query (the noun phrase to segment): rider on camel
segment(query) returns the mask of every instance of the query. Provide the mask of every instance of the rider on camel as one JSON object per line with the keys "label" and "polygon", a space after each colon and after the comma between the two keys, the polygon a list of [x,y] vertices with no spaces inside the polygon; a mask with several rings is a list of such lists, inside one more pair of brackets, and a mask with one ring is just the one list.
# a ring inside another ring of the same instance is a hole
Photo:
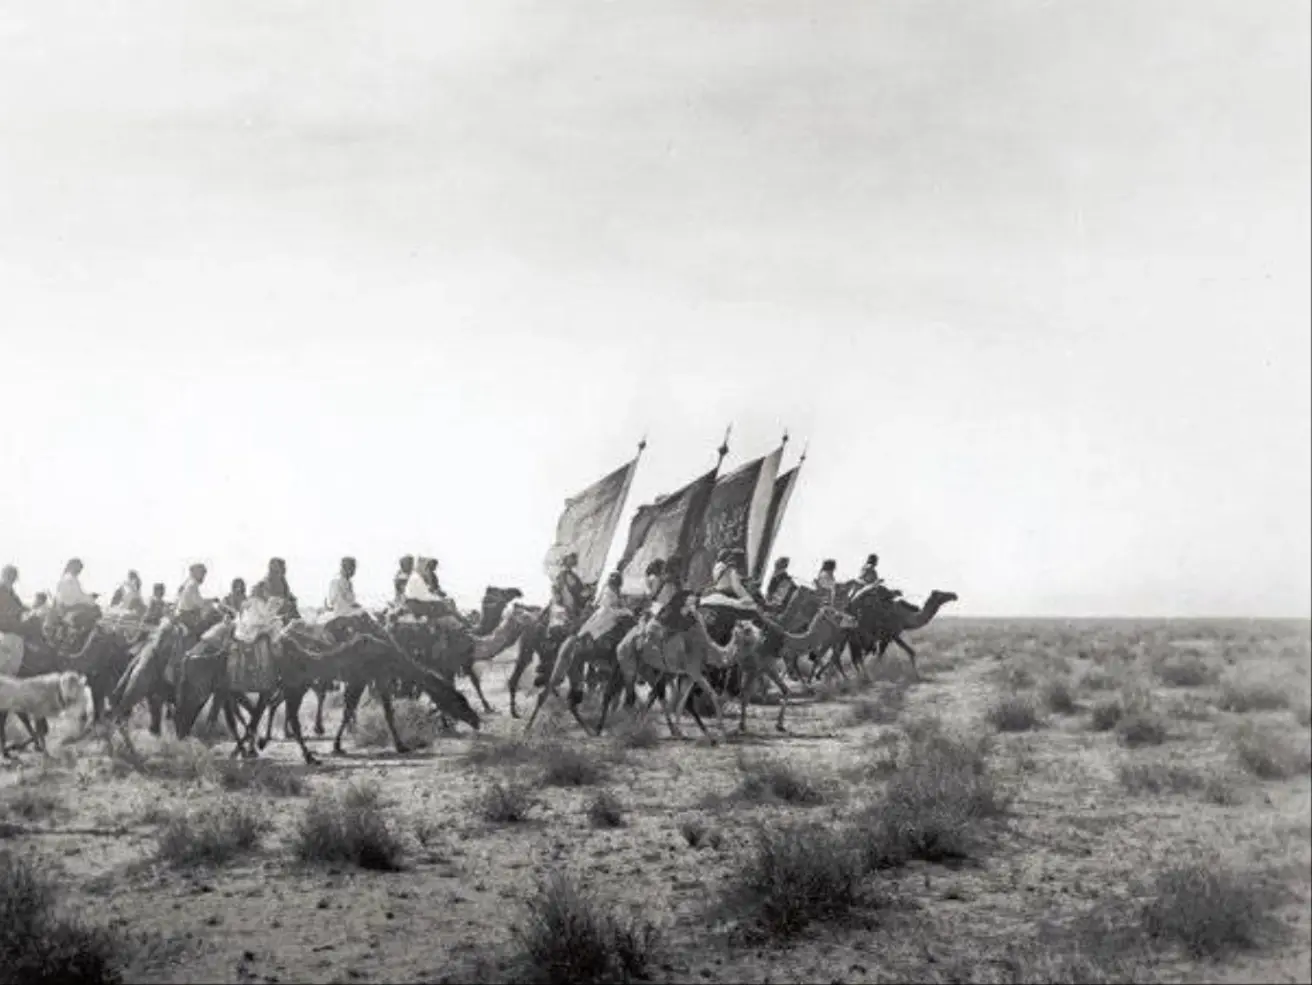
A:
{"label": "rider on camel", "polygon": [[335,637],[347,634],[349,626],[365,615],[365,610],[356,600],[353,585],[353,577],[357,568],[356,560],[352,557],[343,557],[340,563],[339,573],[330,583],[326,600],[323,623]]}
{"label": "rider on camel", "polygon": [[286,578],[286,563],[284,559],[276,557],[269,561],[266,576],[258,585],[263,586],[264,595],[271,604],[279,607],[279,615],[285,621],[295,620],[300,618],[296,597],[292,594]]}
{"label": "rider on camel", "polygon": [[[876,597],[888,601],[895,601],[901,599],[902,591],[895,589],[890,589],[878,573],[879,556],[872,553],[867,557],[865,565],[861,568],[860,577],[861,585],[852,596],[850,602],[855,603],[861,598],[874,592]],[[910,606],[910,603],[902,602],[903,606]]]}
{"label": "rider on camel", "polygon": [[12,565],[5,565],[0,572],[0,634],[7,633],[19,636],[26,639],[30,628],[26,621],[27,609],[18,596],[15,586],[18,576],[18,569]]}
{"label": "rider on camel", "polygon": [[415,560],[414,555],[407,555],[399,559],[397,574],[393,577],[394,597],[393,603],[396,608],[403,608],[406,598],[406,587],[414,568]]}
{"label": "rider on camel", "polygon": [[175,621],[181,624],[194,636],[199,635],[199,625],[206,613],[208,604],[201,594],[201,587],[207,575],[207,568],[202,562],[190,565],[188,578],[180,588],[174,610]]}
{"label": "rider on camel", "polygon": [[67,564],[55,592],[55,602],[54,611],[76,632],[81,633],[89,630],[98,620],[101,614],[95,598],[83,590],[79,578],[84,566],[79,558],[73,558]]}
{"label": "rider on camel", "polygon": [[797,589],[797,585],[788,570],[790,559],[786,557],[780,557],[775,561],[773,573],[767,584],[767,598],[769,607],[776,612],[783,612],[791,600]]}
{"label": "rider on camel", "polygon": [[239,577],[232,580],[230,587],[230,591],[223,601],[223,605],[235,615],[240,614],[248,598],[245,580]]}
{"label": "rider on camel", "polygon": [[585,602],[586,590],[583,582],[575,570],[578,562],[578,554],[570,551],[562,560],[560,570],[553,580],[551,593],[552,603],[549,619],[549,630],[568,632],[569,628],[575,625],[582,614]]}
{"label": "rider on camel", "polygon": [[836,561],[832,559],[826,559],[822,564],[820,571],[814,580],[814,587],[826,604],[832,605],[836,603],[837,590],[836,567]]}
{"label": "rider on camel", "polygon": [[158,625],[163,619],[167,613],[167,604],[165,600],[166,587],[164,583],[154,583],[152,590],[152,596],[148,603],[143,618],[143,622],[148,625]]}

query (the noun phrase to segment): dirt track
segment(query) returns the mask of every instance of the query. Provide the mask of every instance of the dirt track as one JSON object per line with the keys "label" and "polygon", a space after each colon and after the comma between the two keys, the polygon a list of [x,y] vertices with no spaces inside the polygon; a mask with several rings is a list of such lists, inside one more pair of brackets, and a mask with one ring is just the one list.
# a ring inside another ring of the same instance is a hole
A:
{"label": "dirt track", "polygon": [[[1306,751],[1310,636],[1307,624],[1009,623],[946,619],[917,637],[925,680],[908,687],[896,657],[862,688],[834,689],[789,708],[787,736],[773,732],[774,707],[751,709],[752,737],[718,744],[669,738],[662,722],[655,748],[623,748],[615,740],[584,737],[564,715],[552,715],[538,730],[593,749],[625,809],[627,825],[610,831],[592,827],[586,810],[596,788],[536,787],[537,805],[523,824],[490,825],[470,804],[488,784],[513,768],[469,763],[468,750],[520,733],[503,690],[512,655],[498,657],[483,686],[497,710],[480,736],[439,737],[430,748],[404,757],[374,747],[334,760],[324,739],[313,743],[326,762],[306,775],[310,795],[374,780],[386,813],[408,842],[407,870],[396,874],[299,864],[289,847],[307,797],[223,792],[210,783],[146,777],[111,761],[99,745],[68,747],[47,765],[33,752],[0,774],[5,807],[39,829],[123,828],[121,835],[37,834],[8,840],[17,853],[40,853],[56,866],[68,904],[145,940],[132,957],[131,980],[162,982],[467,980],[510,972],[511,930],[544,872],[563,864],[601,894],[664,928],[654,979],[677,981],[870,981],[917,974],[988,979],[1022,940],[1051,939],[1050,948],[1075,947],[1074,926],[1093,913],[1132,918],[1155,871],[1196,853],[1257,876],[1286,893],[1275,912],[1285,932],[1219,963],[1201,962],[1164,943],[1152,950],[1152,975],[1169,980],[1309,982],[1312,792],[1306,767],[1290,779],[1258,779],[1236,759],[1233,737],[1246,721],[1261,724]],[[1070,713],[1047,711],[1041,728],[997,734],[989,762],[1016,799],[976,863],[951,868],[917,862],[880,878],[894,903],[865,926],[818,926],[787,947],[744,942],[714,904],[753,843],[756,822],[788,817],[827,826],[880,794],[878,785],[857,769],[887,733],[924,716],[991,733],[987,712],[1001,694],[1041,692],[1053,677],[1071,682],[1077,705]],[[202,808],[235,796],[260,801],[274,825],[258,850],[217,869],[175,869],[155,860],[158,832],[169,810]],[[779,756],[828,787],[826,801],[813,807],[733,797],[744,776],[738,761]],[[1091,729],[1091,709],[1105,694],[1145,685],[1168,732],[1161,743],[1130,748],[1115,732]],[[1122,767],[1138,762],[1153,770],[1172,764],[1209,779],[1225,796],[1131,790]],[[1277,682],[1288,699],[1264,710],[1224,711],[1226,682],[1241,679]],[[1201,662],[1213,675],[1198,686],[1172,686],[1153,668],[1178,656]],[[185,754],[138,731],[135,742],[148,759]],[[707,842],[693,849],[679,828],[695,815],[708,825]],[[300,762],[294,744],[277,740],[265,755],[290,764]]]}

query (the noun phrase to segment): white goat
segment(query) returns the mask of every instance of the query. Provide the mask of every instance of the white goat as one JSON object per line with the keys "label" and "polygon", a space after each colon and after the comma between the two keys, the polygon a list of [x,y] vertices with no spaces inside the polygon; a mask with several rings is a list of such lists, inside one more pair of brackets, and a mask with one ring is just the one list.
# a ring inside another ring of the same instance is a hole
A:
{"label": "white goat", "polygon": [[[45,751],[45,736],[48,731],[48,720],[57,718],[71,711],[79,713],[84,720],[90,703],[89,689],[82,675],[69,671],[23,678],[0,675],[0,756],[9,756],[5,734],[8,714],[16,713],[27,729],[38,749]],[[33,728],[32,719],[37,721],[37,727]]]}

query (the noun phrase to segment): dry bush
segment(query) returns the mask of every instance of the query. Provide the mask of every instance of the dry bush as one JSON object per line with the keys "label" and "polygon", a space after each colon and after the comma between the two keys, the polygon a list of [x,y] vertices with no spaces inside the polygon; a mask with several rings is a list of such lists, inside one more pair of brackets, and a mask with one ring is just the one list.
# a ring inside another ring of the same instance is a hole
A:
{"label": "dry bush", "polygon": [[709,829],[704,818],[699,815],[689,815],[679,820],[679,831],[689,846],[695,849],[700,847],[705,840]]}
{"label": "dry bush", "polygon": [[1010,798],[999,788],[987,764],[987,741],[952,734],[923,722],[909,737],[910,745],[885,788],[883,797],[867,808],[856,824],[868,866],[875,868],[897,867],[913,860],[936,861],[968,857],[979,850],[982,822],[1005,815]]}
{"label": "dry bush", "polygon": [[1175,687],[1199,687],[1215,684],[1219,677],[1216,669],[1200,656],[1196,654],[1168,655],[1154,663],[1154,673],[1163,683]]}
{"label": "dry bush", "polygon": [[830,791],[827,784],[821,782],[779,757],[751,757],[739,756],[738,767],[744,777],[734,795],[738,798],[753,802],[777,802],[800,806],[817,806],[830,800]]}
{"label": "dry bush", "polygon": [[272,828],[262,811],[243,800],[230,799],[218,804],[171,816],[158,835],[157,855],[173,867],[220,866],[257,849],[264,834]]}
{"label": "dry bush", "polygon": [[1288,779],[1307,772],[1309,768],[1309,754],[1306,746],[1297,746],[1287,738],[1274,730],[1255,727],[1250,723],[1245,723],[1233,734],[1233,747],[1237,758],[1246,770],[1261,779],[1266,780]]}
{"label": "dry bush", "polygon": [[1072,714],[1077,711],[1077,706],[1074,688],[1069,678],[1063,676],[1048,679],[1041,688],[1044,702],[1049,710],[1057,714]]}
{"label": "dry bush", "polygon": [[1143,910],[1143,926],[1150,937],[1180,944],[1197,957],[1217,958],[1234,951],[1255,948],[1278,927],[1273,915],[1276,897],[1254,878],[1228,869],[1218,860],[1195,860],[1172,867],[1155,876],[1152,897]]}
{"label": "dry bush", "polygon": [[848,714],[848,724],[855,726],[870,724],[885,725],[895,723],[905,707],[907,690],[904,686],[881,689],[876,695],[858,700],[850,706]]}
{"label": "dry bush", "polygon": [[1203,799],[1222,806],[1230,806],[1240,802],[1241,797],[1233,778],[1223,773],[1212,771],[1203,771],[1186,765],[1161,761],[1127,763],[1120,765],[1119,776],[1122,784],[1129,793],[1138,795],[1167,793],[1189,795],[1200,795]]}
{"label": "dry bush", "polygon": [[1084,690],[1095,691],[1113,690],[1120,686],[1120,678],[1104,669],[1099,667],[1094,667],[1086,670],[1079,679],[1079,687]]}
{"label": "dry bush", "polygon": [[541,781],[546,785],[568,787],[588,786],[603,782],[609,776],[609,765],[586,747],[567,742],[547,742],[538,747],[538,759],[541,771]]}
{"label": "dry bush", "polygon": [[31,782],[21,782],[6,790],[0,798],[0,818],[29,822],[45,821],[64,811],[64,803],[62,797]]}
{"label": "dry bush", "polygon": [[376,871],[398,871],[403,867],[404,846],[379,806],[376,793],[369,787],[352,785],[342,796],[318,796],[308,804],[296,832],[295,850],[298,857],[306,862],[347,863]]}
{"label": "dry bush", "polygon": [[[430,747],[445,732],[435,708],[423,701],[407,698],[393,699],[393,719],[402,742],[414,749]],[[362,746],[378,748],[391,746],[393,741],[381,704],[374,702],[360,709],[356,715],[354,733],[356,739]]]}
{"label": "dry bush", "polygon": [[528,918],[513,930],[520,947],[523,979],[548,985],[569,985],[573,983],[624,983],[645,979],[658,939],[657,930],[649,923],[622,919],[577,881],[561,872],[553,872],[542,883],[535,898],[528,902]]}
{"label": "dry bush", "polygon": [[152,738],[148,752],[143,753],[133,744],[121,741],[109,743],[111,769],[116,776],[137,773],[161,780],[198,783],[215,778],[217,759],[206,745],[194,738],[180,739],[164,736],[157,739]]}
{"label": "dry bush", "polygon": [[518,738],[506,740],[493,737],[479,736],[464,755],[465,762],[470,768],[478,769],[521,766],[533,762],[537,755],[537,746]]}
{"label": "dry bush", "polygon": [[1109,697],[1096,702],[1091,709],[1090,727],[1096,731],[1109,731],[1117,726],[1125,714],[1125,710],[1120,699],[1115,697]]}
{"label": "dry bush", "polygon": [[0,980],[27,985],[116,985],[124,980],[121,968],[126,962],[126,946],[123,940],[106,930],[88,925],[76,916],[60,912],[55,887],[41,872],[37,864],[5,852],[0,854]]}
{"label": "dry bush", "polygon": [[1043,722],[1038,704],[1030,694],[1006,694],[995,700],[986,711],[986,719],[998,730],[1004,732],[1017,732],[1033,730],[1042,726]]}
{"label": "dry bush", "polygon": [[1166,741],[1169,735],[1164,718],[1155,711],[1145,708],[1129,710],[1116,724],[1117,736],[1124,745],[1134,748],[1150,745],[1159,745]]}
{"label": "dry bush", "polygon": [[1269,680],[1249,680],[1230,674],[1222,683],[1221,692],[1216,701],[1219,710],[1236,713],[1283,710],[1291,706],[1290,688]]}
{"label": "dry bush", "polygon": [[659,746],[662,740],[660,731],[655,721],[648,717],[639,718],[635,717],[617,728],[616,733],[617,740],[621,746],[631,749],[650,749]]}
{"label": "dry bush", "polygon": [[213,778],[218,785],[228,792],[249,791],[277,797],[302,796],[305,792],[304,769],[268,760],[246,760],[222,759],[212,761]]}
{"label": "dry bush", "polygon": [[812,923],[843,919],[870,902],[862,889],[862,877],[866,870],[862,842],[848,830],[809,825],[763,827],[758,833],[755,849],[728,888],[728,903],[746,906],[760,931],[772,938],[789,938],[799,933]]}
{"label": "dry bush", "polygon": [[612,792],[608,790],[602,790],[590,801],[587,813],[593,827],[614,829],[625,826],[626,822],[624,808],[618,797]]}
{"label": "dry bush", "polygon": [[524,822],[533,808],[540,805],[540,801],[534,796],[531,788],[525,784],[514,781],[506,783],[494,780],[475,800],[475,808],[480,816],[487,822],[497,824],[511,824]]}

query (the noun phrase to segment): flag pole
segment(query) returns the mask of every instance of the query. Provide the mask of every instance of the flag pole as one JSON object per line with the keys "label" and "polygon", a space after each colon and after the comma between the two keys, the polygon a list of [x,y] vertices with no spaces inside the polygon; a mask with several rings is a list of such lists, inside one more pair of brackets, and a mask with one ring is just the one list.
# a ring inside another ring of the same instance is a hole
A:
{"label": "flag pole", "polygon": [[718,456],[716,467],[717,473],[724,459],[727,455],[729,451],[729,441],[733,426],[732,421],[726,428],[722,442],[717,450]]}

